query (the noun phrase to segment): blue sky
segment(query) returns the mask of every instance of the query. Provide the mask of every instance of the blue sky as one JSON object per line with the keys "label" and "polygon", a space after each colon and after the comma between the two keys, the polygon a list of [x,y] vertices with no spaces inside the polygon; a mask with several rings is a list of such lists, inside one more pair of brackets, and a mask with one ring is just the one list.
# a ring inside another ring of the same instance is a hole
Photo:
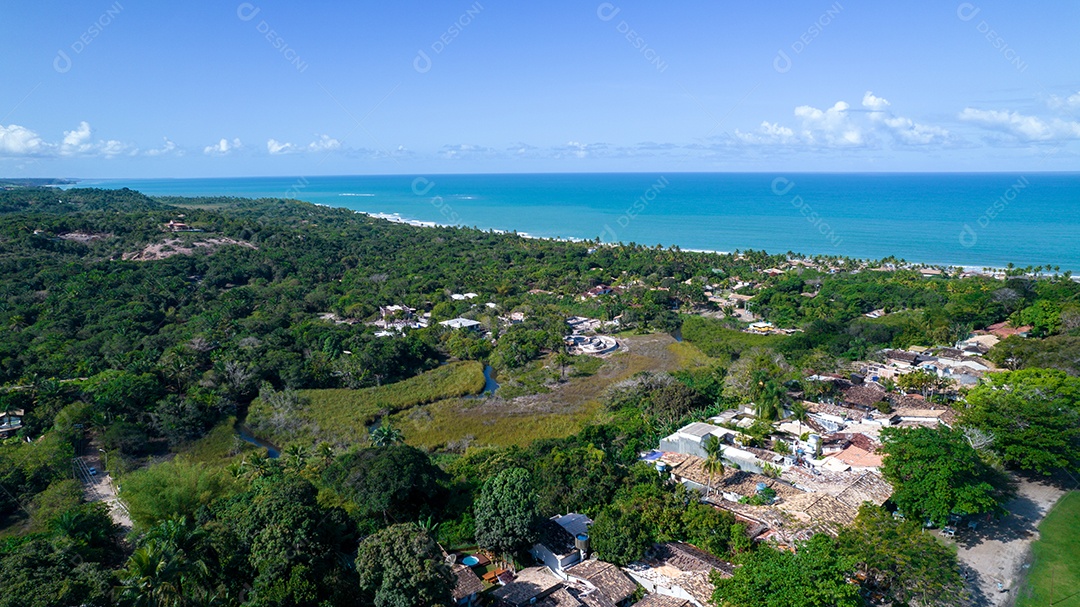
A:
{"label": "blue sky", "polygon": [[1080,22],[1080,2],[1044,2],[1037,9],[1006,2],[857,3],[853,0],[796,2],[497,2],[493,0],[388,3],[251,1],[155,3],[132,0],[40,1],[6,6],[5,33],[0,42],[0,176],[158,177],[466,172],[637,171],[1046,171],[1080,169],[1080,52],[1074,26]]}

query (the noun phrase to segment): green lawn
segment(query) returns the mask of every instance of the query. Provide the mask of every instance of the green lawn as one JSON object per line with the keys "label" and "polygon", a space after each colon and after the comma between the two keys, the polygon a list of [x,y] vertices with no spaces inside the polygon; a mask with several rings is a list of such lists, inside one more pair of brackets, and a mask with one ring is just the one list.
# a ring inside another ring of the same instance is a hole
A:
{"label": "green lawn", "polygon": [[415,377],[391,384],[357,390],[342,389],[303,390],[298,393],[311,401],[294,414],[295,418],[283,427],[272,422],[273,414],[258,400],[252,403],[247,422],[256,435],[283,448],[294,441],[310,445],[323,440],[339,444],[353,444],[365,442],[368,438],[367,427],[384,413],[394,413],[432,402],[482,392],[485,383],[482,364],[473,360],[444,365]]}
{"label": "green lawn", "polygon": [[[1025,587],[1018,598],[1017,607],[1080,607],[1080,491],[1073,491],[1062,498],[1057,506],[1039,526],[1040,538],[1032,547],[1034,561],[1029,573]],[[1053,586],[1053,603],[1051,603],[1051,586]]]}

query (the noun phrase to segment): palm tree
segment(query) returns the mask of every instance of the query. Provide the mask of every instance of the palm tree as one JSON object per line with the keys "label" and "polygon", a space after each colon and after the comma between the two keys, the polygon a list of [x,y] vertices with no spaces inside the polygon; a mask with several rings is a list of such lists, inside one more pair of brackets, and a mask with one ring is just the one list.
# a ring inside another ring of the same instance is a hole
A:
{"label": "palm tree", "polygon": [[709,474],[708,489],[706,496],[715,491],[713,483],[714,476],[717,477],[722,478],[725,471],[725,467],[720,457],[709,457],[703,462],[702,466],[703,470]]}
{"label": "palm tree", "polygon": [[404,437],[400,430],[393,428],[388,422],[369,432],[372,444],[377,447],[385,447],[390,446],[404,442]]}
{"label": "palm tree", "polygon": [[272,465],[267,457],[252,456],[250,459],[246,458],[242,460],[241,465],[244,470],[244,475],[250,478],[261,478],[270,472]]}
{"label": "palm tree", "polygon": [[802,432],[802,425],[808,418],[809,411],[807,409],[801,402],[795,402],[791,407],[791,412],[792,418],[796,420],[799,424],[799,435],[801,438]]}
{"label": "palm tree", "polygon": [[284,451],[286,467],[294,471],[299,471],[303,469],[305,465],[309,455],[307,447],[299,444],[292,444]]}
{"label": "palm tree", "polygon": [[315,456],[322,460],[323,466],[329,466],[333,461],[335,457],[334,447],[329,442],[320,442],[315,449]]}
{"label": "palm tree", "polygon": [[704,471],[709,474],[709,478],[707,495],[714,490],[713,483],[714,474],[722,477],[725,469],[722,460],[723,446],[717,436],[710,434],[706,438],[703,444],[707,457],[702,465]]}
{"label": "palm tree", "polygon": [[786,390],[778,383],[774,380],[769,380],[759,384],[760,387],[758,397],[755,404],[755,415],[761,419],[769,421],[775,420],[780,418],[782,414],[783,398],[786,394]]}
{"label": "palm tree", "polygon": [[128,560],[126,568],[118,574],[121,581],[121,598],[132,607],[180,607],[184,602],[181,586],[181,563],[173,552],[154,542],[135,550]]}

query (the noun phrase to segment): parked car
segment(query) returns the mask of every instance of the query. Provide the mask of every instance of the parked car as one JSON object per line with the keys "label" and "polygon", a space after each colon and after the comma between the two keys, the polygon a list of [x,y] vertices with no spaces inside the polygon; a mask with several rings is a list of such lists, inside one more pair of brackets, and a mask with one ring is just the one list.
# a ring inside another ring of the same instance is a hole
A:
{"label": "parked car", "polygon": [[89,467],[88,470],[90,475],[97,475],[98,471],[97,471],[96,467]]}

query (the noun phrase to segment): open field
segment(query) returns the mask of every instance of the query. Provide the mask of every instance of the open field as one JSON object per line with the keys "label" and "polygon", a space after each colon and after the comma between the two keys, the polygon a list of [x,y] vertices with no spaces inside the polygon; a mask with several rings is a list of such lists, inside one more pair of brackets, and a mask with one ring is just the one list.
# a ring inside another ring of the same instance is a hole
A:
{"label": "open field", "polygon": [[366,442],[368,435],[367,427],[383,415],[437,401],[481,392],[485,384],[481,362],[468,361],[449,364],[397,383],[357,390],[343,389],[322,389],[297,391],[310,402],[285,415],[268,410],[267,406],[258,400],[252,403],[247,422],[259,437],[283,447],[293,442],[315,443],[324,440],[342,445]]}
{"label": "open field", "polygon": [[1033,561],[1025,584],[1017,598],[1017,607],[1053,606],[1058,607],[1080,607],[1080,491],[1073,491],[1062,498],[1054,509],[1039,526],[1039,539],[1032,546]]}
{"label": "open field", "polygon": [[[595,373],[585,377],[573,377],[569,372],[567,381],[546,385],[543,392],[506,398],[497,392],[495,396],[473,399],[445,400],[398,413],[391,418],[393,424],[402,431],[408,443],[428,448],[460,450],[469,445],[525,445],[536,439],[567,436],[576,433],[587,423],[603,420],[602,398],[612,384],[644,371],[665,372],[709,364],[713,362],[692,344],[677,342],[667,333],[619,337],[624,346],[619,352],[605,358]],[[529,375],[537,375],[541,370],[530,370]],[[558,377],[556,368],[551,376]]]}

